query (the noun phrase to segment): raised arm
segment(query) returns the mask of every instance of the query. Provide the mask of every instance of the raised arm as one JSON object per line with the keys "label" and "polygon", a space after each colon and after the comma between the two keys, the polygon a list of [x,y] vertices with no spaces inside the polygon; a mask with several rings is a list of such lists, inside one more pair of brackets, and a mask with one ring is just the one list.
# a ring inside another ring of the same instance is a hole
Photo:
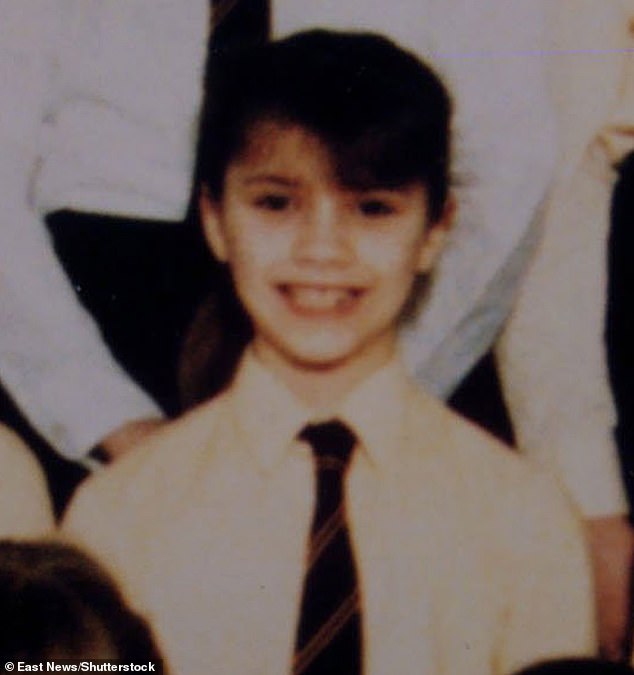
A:
{"label": "raised arm", "polygon": [[158,4],[150,0],[134,0],[124,3],[90,0],[0,0],[0,215],[0,376],[5,386],[40,433],[63,454],[76,460],[98,441],[131,420],[161,415],[154,402],[129,379],[108,351],[91,317],[81,308],[53,250],[43,222],[43,213],[61,208],[161,218],[179,218],[188,201],[196,113],[200,95],[200,77],[205,55],[208,20],[206,0]]}
{"label": "raised arm", "polygon": [[634,537],[626,519],[627,508],[613,435],[615,416],[608,381],[604,339],[607,249],[611,197],[616,177],[615,166],[634,146],[634,37],[631,32],[634,4],[631,0],[599,4],[588,1],[554,3],[549,24],[551,31],[550,72],[563,140],[560,167],[541,225],[542,239],[517,304],[498,347],[501,378],[520,447],[550,468],[563,482],[585,516],[596,569],[601,626],[601,640],[607,655],[619,656],[629,613],[629,589]]}

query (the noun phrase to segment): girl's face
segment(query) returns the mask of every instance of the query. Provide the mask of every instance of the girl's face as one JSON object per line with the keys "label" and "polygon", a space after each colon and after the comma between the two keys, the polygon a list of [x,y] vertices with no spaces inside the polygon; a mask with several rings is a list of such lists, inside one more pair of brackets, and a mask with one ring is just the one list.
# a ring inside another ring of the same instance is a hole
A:
{"label": "girl's face", "polygon": [[337,182],[330,154],[318,137],[300,126],[261,121],[251,131],[245,151],[230,164],[226,172],[223,195],[217,202],[204,195],[201,205],[206,234],[216,256],[229,264],[238,294],[252,320],[255,334],[253,346],[261,357],[281,369],[350,371],[351,382],[381,366],[394,352],[397,321],[416,275],[430,270],[441,248],[446,223],[429,224],[426,188],[420,181],[399,188],[351,189]]}

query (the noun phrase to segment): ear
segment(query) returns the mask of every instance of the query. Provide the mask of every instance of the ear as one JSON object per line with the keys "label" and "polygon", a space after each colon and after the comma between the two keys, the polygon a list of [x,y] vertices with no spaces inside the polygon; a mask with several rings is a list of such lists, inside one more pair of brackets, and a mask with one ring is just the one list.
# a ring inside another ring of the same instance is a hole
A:
{"label": "ear", "polygon": [[206,240],[216,258],[222,262],[227,262],[227,248],[225,235],[221,223],[220,210],[220,206],[217,201],[211,196],[207,187],[203,185],[200,192],[199,201],[199,211]]}
{"label": "ear", "polygon": [[422,245],[419,256],[417,271],[422,274],[429,273],[434,267],[446,243],[447,237],[453,223],[457,209],[456,201],[453,195],[449,195],[446,201],[445,206],[441,215],[436,221],[430,223],[425,234],[425,239]]}

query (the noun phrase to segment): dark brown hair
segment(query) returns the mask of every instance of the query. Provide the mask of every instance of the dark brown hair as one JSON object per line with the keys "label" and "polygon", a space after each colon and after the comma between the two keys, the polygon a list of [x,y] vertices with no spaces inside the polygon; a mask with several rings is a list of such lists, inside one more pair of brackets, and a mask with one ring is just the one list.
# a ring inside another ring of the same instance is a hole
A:
{"label": "dark brown hair", "polygon": [[394,187],[420,180],[425,183],[432,221],[442,214],[448,191],[450,155],[449,133],[451,104],[448,93],[437,75],[418,58],[384,37],[371,33],[313,30],[295,34],[285,39],[219,56],[210,62],[206,85],[207,94],[201,119],[198,178],[216,199],[221,196],[227,165],[244,150],[249,132],[258,122],[270,120],[300,126],[313,132],[329,149],[339,180],[345,185],[356,188]]}
{"label": "dark brown hair", "polygon": [[76,548],[56,542],[31,542],[1,541],[0,546],[0,661],[40,661],[66,658],[70,659],[89,658],[118,659],[135,662],[160,661],[160,656],[147,623],[129,608],[110,576],[94,561]]}

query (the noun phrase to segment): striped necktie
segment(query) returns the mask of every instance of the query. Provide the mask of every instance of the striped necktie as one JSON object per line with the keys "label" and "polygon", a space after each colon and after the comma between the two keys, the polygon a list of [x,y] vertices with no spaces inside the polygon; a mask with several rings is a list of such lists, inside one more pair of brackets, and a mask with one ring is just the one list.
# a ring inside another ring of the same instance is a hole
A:
{"label": "striped necktie", "polygon": [[298,439],[308,442],[313,450],[316,478],[316,500],[310,536],[301,606],[293,664],[293,675],[315,675],[319,673],[354,675],[361,672],[362,647],[361,602],[356,569],[346,515],[345,476],[356,441],[354,434],[339,420],[304,427]]}

